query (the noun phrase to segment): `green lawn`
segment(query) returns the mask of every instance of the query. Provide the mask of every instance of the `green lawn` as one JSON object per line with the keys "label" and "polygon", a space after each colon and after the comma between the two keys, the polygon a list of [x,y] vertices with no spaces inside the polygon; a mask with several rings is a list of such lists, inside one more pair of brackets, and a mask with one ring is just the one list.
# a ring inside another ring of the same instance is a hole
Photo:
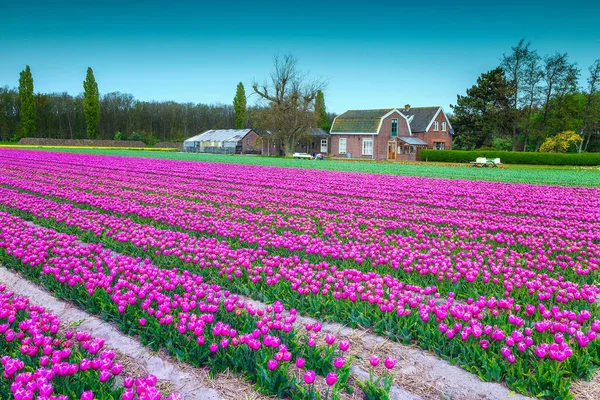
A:
{"label": "green lawn", "polygon": [[173,152],[161,152],[134,150],[78,149],[40,149],[30,151],[55,151],[79,153],[109,155],[210,162],[253,165],[264,165],[273,166],[372,173],[398,175],[403,176],[420,176],[457,179],[463,179],[570,186],[583,186],[600,187],[600,167],[581,167],[522,165],[508,165],[503,168],[473,168],[468,165],[450,166],[438,163],[403,164],[397,163],[369,161],[329,160],[301,160],[279,157],[200,154]]}

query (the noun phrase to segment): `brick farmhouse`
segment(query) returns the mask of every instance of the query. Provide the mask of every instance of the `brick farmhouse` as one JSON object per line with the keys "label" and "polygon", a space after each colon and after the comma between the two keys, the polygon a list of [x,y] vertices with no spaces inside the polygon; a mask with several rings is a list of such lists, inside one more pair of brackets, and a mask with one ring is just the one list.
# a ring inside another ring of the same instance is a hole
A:
{"label": "brick farmhouse", "polygon": [[341,157],[364,158],[383,160],[393,160],[412,161],[420,159],[420,150],[425,148],[441,150],[450,150],[452,146],[452,128],[446,115],[441,107],[420,107],[412,108],[408,105],[401,109],[349,110],[335,118],[331,130],[331,155]]}

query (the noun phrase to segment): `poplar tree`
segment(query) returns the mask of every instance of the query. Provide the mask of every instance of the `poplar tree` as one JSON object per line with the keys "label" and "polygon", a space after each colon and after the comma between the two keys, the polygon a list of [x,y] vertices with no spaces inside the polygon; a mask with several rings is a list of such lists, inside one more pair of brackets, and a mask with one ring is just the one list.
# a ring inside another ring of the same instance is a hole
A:
{"label": "poplar tree", "polygon": [[84,95],[83,104],[87,137],[90,139],[96,139],[98,135],[98,129],[100,118],[100,103],[98,86],[94,76],[92,68],[88,67],[85,81],[83,82],[84,90]]}
{"label": "poplar tree", "polygon": [[330,126],[326,110],[323,91],[319,90],[317,93],[315,100],[315,115],[317,122],[317,126],[325,130],[329,130]]}
{"label": "poplar tree", "polygon": [[24,137],[32,136],[36,130],[36,106],[33,91],[34,90],[32,73],[28,64],[25,69],[26,70],[21,71],[19,81],[19,87],[18,96],[20,104],[20,121],[15,138],[17,140]]}
{"label": "poplar tree", "polygon": [[243,84],[240,82],[237,86],[236,94],[233,100],[233,104],[235,115],[235,129],[243,129],[244,127],[247,115],[247,108],[245,90]]}

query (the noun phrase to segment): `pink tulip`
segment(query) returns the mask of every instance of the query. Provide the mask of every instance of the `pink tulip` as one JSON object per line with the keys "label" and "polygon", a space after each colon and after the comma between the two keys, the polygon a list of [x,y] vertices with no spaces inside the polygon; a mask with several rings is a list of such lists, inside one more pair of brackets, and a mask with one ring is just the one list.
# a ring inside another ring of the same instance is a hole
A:
{"label": "pink tulip", "polygon": [[112,366],[111,370],[112,374],[116,376],[120,374],[123,368],[124,367],[120,364],[116,363]]}
{"label": "pink tulip", "polygon": [[376,355],[371,355],[370,359],[369,361],[371,366],[375,367],[379,364],[380,360]]}
{"label": "pink tulip", "polygon": [[346,361],[343,357],[339,357],[335,359],[333,363],[334,367],[338,369],[342,368],[346,363]]}
{"label": "pink tulip", "polygon": [[272,371],[276,369],[278,365],[278,362],[276,360],[272,359],[270,359],[269,361],[268,359],[267,365],[268,369]]}
{"label": "pink tulip", "polygon": [[332,386],[337,382],[338,378],[336,373],[334,372],[329,372],[326,377],[326,383],[328,386]]}
{"label": "pink tulip", "polygon": [[339,343],[339,348],[342,352],[346,352],[349,348],[350,346],[350,342],[346,340],[341,340]]}
{"label": "pink tulip", "polygon": [[94,393],[91,391],[84,391],[81,396],[81,400],[93,400],[94,398]]}
{"label": "pink tulip", "polygon": [[109,371],[105,370],[101,370],[99,374],[99,378],[100,382],[105,382],[109,380],[111,375]]}
{"label": "pink tulip", "polygon": [[309,385],[313,383],[316,377],[316,376],[315,372],[311,370],[307,370],[304,375],[303,378],[305,383]]}
{"label": "pink tulip", "polygon": [[393,369],[396,363],[396,361],[394,358],[388,357],[387,357],[384,362],[385,367],[388,369]]}
{"label": "pink tulip", "polygon": [[326,344],[331,345],[335,342],[336,338],[334,335],[330,334],[326,334],[325,339]]}

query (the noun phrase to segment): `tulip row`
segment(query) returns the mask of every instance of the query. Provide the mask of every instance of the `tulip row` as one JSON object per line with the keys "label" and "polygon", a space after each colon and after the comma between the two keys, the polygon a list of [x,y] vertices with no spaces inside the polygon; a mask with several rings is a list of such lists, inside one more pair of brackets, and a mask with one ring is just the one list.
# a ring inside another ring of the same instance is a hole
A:
{"label": "tulip row", "polygon": [[[162,345],[172,354],[195,365],[209,365],[214,373],[229,368],[257,382],[259,389],[265,393],[311,399],[315,396],[313,381],[315,373],[324,376],[333,399],[346,387],[352,359],[346,355],[350,343],[342,341],[338,343],[333,335],[325,335],[324,345],[317,344],[319,325],[308,327],[303,335],[296,335],[292,326],[295,319],[295,310],[289,310],[290,315],[284,316],[285,308],[278,302],[264,309],[258,309],[214,285],[203,284],[202,277],[185,272],[178,274],[176,270],[159,270],[148,261],[124,256],[115,256],[101,245],[83,245],[77,242],[77,238],[34,227],[15,217],[0,212],[0,253],[7,255],[3,263],[20,271],[32,280],[37,280],[60,297],[67,298],[87,310],[114,321],[124,332],[139,335],[141,341],[155,349]],[[304,379],[305,385],[299,385],[289,368],[306,369]]]}
{"label": "tulip row", "polygon": [[[104,340],[82,331],[66,331],[64,335],[59,334],[60,321],[57,316],[45,311],[43,307],[31,303],[26,298],[14,296],[4,285],[0,285],[0,373],[0,398],[4,399],[27,400],[35,398],[42,400],[65,400],[72,399],[91,400],[95,399],[148,400],[158,400],[162,398],[160,391],[155,387],[156,377],[152,375],[140,378],[124,377],[122,387],[115,387],[115,377],[121,374],[123,368],[116,358],[114,351],[104,349]],[[172,393],[165,400],[182,399],[178,394]]]}

